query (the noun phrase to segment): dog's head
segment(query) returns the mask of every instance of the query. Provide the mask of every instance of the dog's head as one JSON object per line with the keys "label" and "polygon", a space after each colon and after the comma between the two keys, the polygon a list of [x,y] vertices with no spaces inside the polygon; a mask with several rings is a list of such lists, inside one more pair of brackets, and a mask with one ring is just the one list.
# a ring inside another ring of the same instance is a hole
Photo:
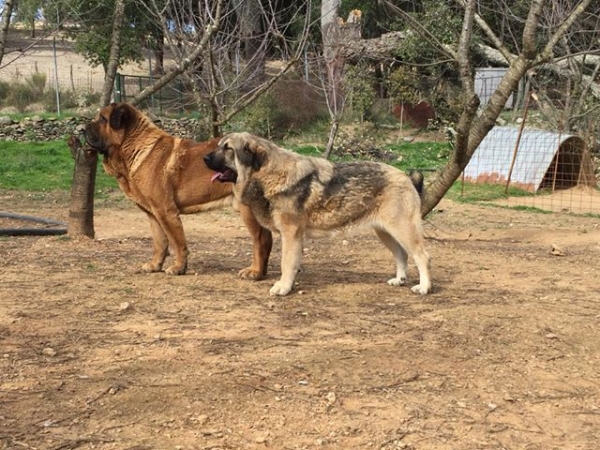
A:
{"label": "dog's head", "polygon": [[96,116],[85,128],[85,139],[89,146],[106,157],[110,156],[114,151],[120,148],[127,136],[130,129],[132,129],[139,120],[141,113],[131,105],[124,103],[113,103],[102,108]]}
{"label": "dog's head", "polygon": [[204,160],[207,166],[216,172],[211,181],[217,180],[223,182],[237,182],[239,174],[249,175],[260,170],[266,164],[267,158],[267,152],[264,140],[246,132],[232,133],[222,138],[218,145],[217,149],[205,156]]}

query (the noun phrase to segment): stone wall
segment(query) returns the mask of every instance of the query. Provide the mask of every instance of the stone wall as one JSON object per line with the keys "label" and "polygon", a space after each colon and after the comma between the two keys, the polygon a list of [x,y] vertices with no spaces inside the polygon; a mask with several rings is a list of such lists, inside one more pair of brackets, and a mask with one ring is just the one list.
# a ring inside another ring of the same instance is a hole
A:
{"label": "stone wall", "polygon": [[[33,116],[22,120],[18,122],[13,121],[9,116],[0,116],[0,141],[49,141],[65,139],[71,135],[78,135],[82,134],[85,127],[91,119],[83,117],[73,117],[62,119],[46,119],[39,116]],[[181,119],[155,119],[155,123],[160,127],[166,130],[176,136],[184,138],[194,138],[196,132],[197,124],[196,120],[183,118]]]}

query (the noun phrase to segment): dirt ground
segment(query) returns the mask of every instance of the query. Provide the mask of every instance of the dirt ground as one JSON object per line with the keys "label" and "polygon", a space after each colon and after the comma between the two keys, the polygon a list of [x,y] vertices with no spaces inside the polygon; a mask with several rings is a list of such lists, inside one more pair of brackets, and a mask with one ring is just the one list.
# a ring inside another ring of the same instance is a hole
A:
{"label": "dirt ground", "polygon": [[[600,436],[600,230],[598,218],[535,213],[444,202],[426,225],[434,285],[433,294],[422,297],[411,294],[408,287],[389,287],[385,282],[393,273],[391,256],[371,234],[307,241],[297,288],[289,297],[273,298],[267,292],[279,273],[279,238],[275,242],[269,279],[258,282],[240,281],[235,273],[249,262],[250,242],[236,213],[225,209],[184,218],[191,252],[189,275],[178,277],[135,272],[151,253],[148,226],[142,213],[117,194],[96,203],[96,240],[62,237],[0,237],[0,449],[190,450],[195,449],[513,449],[597,449]],[[68,195],[0,192],[0,210],[63,220],[68,216]],[[15,227],[15,222],[0,218],[0,228]],[[411,263],[410,280],[414,284],[417,271]]]}

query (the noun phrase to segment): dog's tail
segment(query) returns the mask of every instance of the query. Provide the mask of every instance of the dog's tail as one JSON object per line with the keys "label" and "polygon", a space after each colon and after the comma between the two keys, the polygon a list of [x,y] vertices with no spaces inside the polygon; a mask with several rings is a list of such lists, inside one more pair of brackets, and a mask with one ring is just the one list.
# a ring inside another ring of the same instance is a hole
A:
{"label": "dog's tail", "polygon": [[424,189],[424,177],[422,172],[418,170],[411,170],[408,175],[412,182],[420,197],[423,195]]}

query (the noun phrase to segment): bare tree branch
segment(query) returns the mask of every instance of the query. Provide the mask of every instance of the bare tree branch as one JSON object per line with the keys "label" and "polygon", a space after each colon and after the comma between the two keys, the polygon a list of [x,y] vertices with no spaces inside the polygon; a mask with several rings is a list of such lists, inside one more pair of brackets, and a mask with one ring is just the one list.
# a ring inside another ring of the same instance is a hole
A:
{"label": "bare tree branch", "polygon": [[[582,0],[572,12],[564,19],[559,27],[556,31],[550,38],[544,49],[538,54],[537,58],[536,65],[551,60],[554,50],[555,45],[561,40],[562,40],[567,32],[586,10],[593,0]],[[544,0],[536,0],[540,2]],[[531,44],[535,46],[535,43]]]}
{"label": "bare tree branch", "polygon": [[[514,57],[503,42],[496,34],[487,23],[479,14],[475,13],[474,15],[474,19],[477,24],[500,53],[509,63],[511,59],[514,59]],[[459,5],[466,9],[467,8],[467,4],[466,0],[456,0]]]}
{"label": "bare tree branch", "polygon": [[423,26],[413,17],[408,13],[397,6],[388,0],[381,0],[389,10],[400,17],[407,22],[412,29],[426,40],[433,45],[443,54],[447,57],[455,61],[458,59],[458,54],[454,49],[438,40],[436,36]]}
{"label": "bare tree branch", "polygon": [[136,105],[149,96],[158,91],[168,84],[177,77],[192,67],[204,56],[210,40],[219,29],[222,16],[224,0],[217,0],[214,16],[211,14],[209,8],[206,9],[205,13],[209,21],[205,28],[201,39],[194,51],[187,57],[182,60],[171,70],[161,77],[152,85],[144,89],[133,99],[131,103]]}
{"label": "bare tree branch", "polygon": [[545,0],[532,0],[531,6],[529,12],[524,28],[522,41],[523,43],[522,53],[526,60],[532,60],[536,57],[537,35],[537,30],[544,3]]}

